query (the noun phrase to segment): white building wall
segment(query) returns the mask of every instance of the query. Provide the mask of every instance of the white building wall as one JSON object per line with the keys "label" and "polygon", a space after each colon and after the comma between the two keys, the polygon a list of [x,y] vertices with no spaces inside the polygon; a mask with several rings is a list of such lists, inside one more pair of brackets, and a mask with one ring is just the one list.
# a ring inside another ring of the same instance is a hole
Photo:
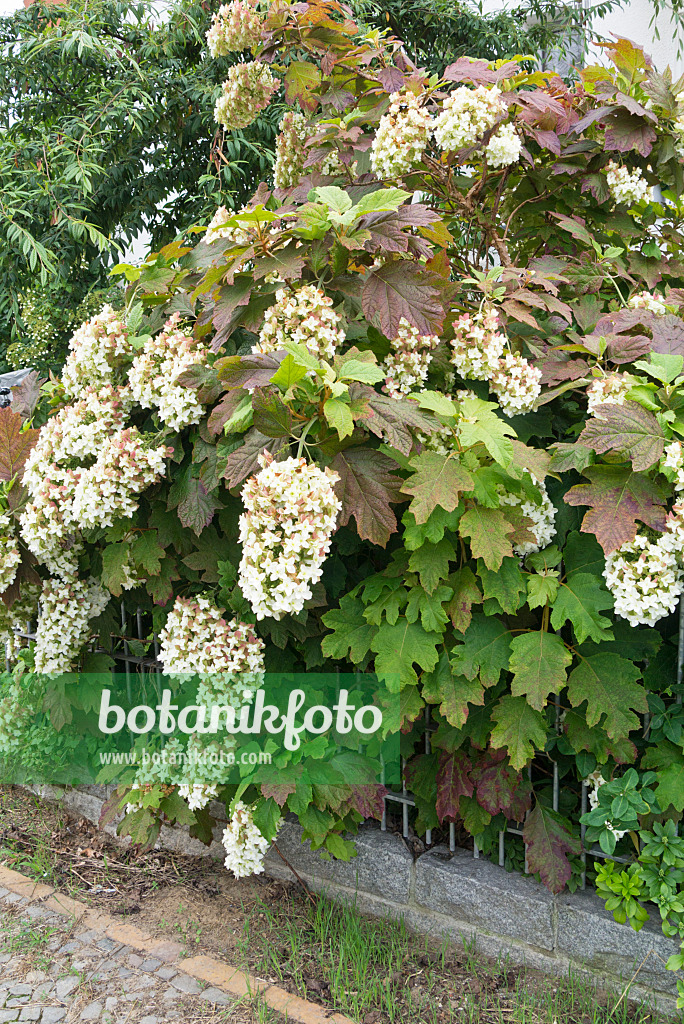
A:
{"label": "white building wall", "polygon": [[[653,6],[650,0],[632,0],[623,7],[594,22],[593,29],[597,35],[610,38],[612,33],[626,37],[642,46],[651,57],[657,70],[662,71],[669,65],[676,80],[684,71],[684,55],[677,55],[678,45],[677,36],[682,37],[682,26],[675,26],[666,12],[660,14],[656,23],[652,24],[653,14]],[[599,63],[605,63],[605,58],[597,57]],[[656,39],[656,26],[660,37]]]}

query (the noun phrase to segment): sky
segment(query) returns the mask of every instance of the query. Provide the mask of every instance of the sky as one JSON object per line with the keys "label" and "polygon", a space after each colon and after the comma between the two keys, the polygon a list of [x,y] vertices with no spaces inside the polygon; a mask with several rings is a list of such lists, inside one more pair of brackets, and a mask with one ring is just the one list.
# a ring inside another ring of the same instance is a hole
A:
{"label": "sky", "polygon": [[6,15],[11,13],[21,6],[22,0],[0,0],[0,16]]}

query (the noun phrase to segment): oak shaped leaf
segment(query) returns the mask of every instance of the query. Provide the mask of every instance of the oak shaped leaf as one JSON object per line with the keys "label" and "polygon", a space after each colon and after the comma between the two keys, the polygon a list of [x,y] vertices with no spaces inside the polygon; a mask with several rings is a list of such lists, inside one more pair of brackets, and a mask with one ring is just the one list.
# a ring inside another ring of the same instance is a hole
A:
{"label": "oak shaped leaf", "polygon": [[504,750],[487,749],[478,759],[471,773],[471,778],[475,786],[477,802],[492,816],[502,812],[508,820],[522,822],[531,805],[531,785],[529,780],[523,780],[521,773],[513,769],[508,761]]}
{"label": "oak shaped leaf", "polygon": [[665,496],[660,487],[646,476],[632,471],[629,467],[618,465],[595,465],[584,469],[584,475],[591,482],[576,485],[565,494],[564,499],[567,504],[574,506],[588,505],[590,509],[584,516],[580,531],[594,534],[607,555],[635,538],[637,530],[637,520],[659,532],[664,532],[666,524]]}
{"label": "oak shaped leaf", "polygon": [[0,408],[0,480],[9,481],[22,472],[24,464],[31,450],[37,441],[40,430],[36,428],[22,429],[22,417],[10,407]]}
{"label": "oak shaped leaf", "polygon": [[595,416],[589,418],[579,438],[579,443],[589,447],[599,454],[614,451],[626,454],[630,459],[635,471],[643,471],[648,469],[662,458],[666,438],[655,416],[635,401],[625,400],[622,405],[604,404],[599,406]]}
{"label": "oak shaped leaf", "polygon": [[474,485],[473,477],[461,464],[454,454],[444,455],[440,453],[425,450],[412,459],[411,466],[413,473],[402,485],[403,492],[412,495],[410,509],[418,524],[425,523],[434,509],[439,506],[448,512],[454,511],[458,506],[461,493],[471,490]]}
{"label": "oak shaped leaf", "polygon": [[457,645],[452,651],[451,662],[455,672],[465,675],[467,679],[474,680],[477,676],[486,688],[498,682],[501,672],[508,669],[510,654],[510,632],[498,617],[489,617],[479,613],[473,617],[462,643]]}
{"label": "oak shaped leaf", "polygon": [[444,310],[434,276],[419,269],[420,265],[409,260],[399,259],[386,262],[376,269],[370,271],[364,282],[362,294],[362,306],[364,315],[369,323],[377,323],[387,338],[397,337],[400,322],[403,317],[420,331],[421,335],[439,334],[444,320]]}
{"label": "oak shaped leaf", "polygon": [[557,634],[541,631],[531,631],[517,635],[511,642],[510,671],[514,673],[511,690],[513,696],[524,696],[530,705],[539,711],[543,711],[550,693],[558,694],[565,686],[567,682],[566,670],[573,660],[561,637]]}
{"label": "oak shaped leaf", "polygon": [[578,856],[582,850],[579,839],[572,835],[569,824],[561,815],[537,802],[536,806],[526,819],[523,829],[523,835],[530,873],[539,874],[544,885],[553,893],[561,892],[571,877],[572,869],[568,859],[569,855]]}
{"label": "oak shaped leaf", "polygon": [[440,654],[438,663],[434,671],[422,677],[422,697],[428,704],[439,705],[439,710],[450,725],[460,729],[465,725],[469,712],[469,704],[482,706],[484,702],[484,688],[478,679],[471,680],[455,671],[450,661],[448,652],[444,649]]}
{"label": "oak shaped leaf", "polygon": [[504,558],[513,556],[513,549],[509,536],[515,529],[501,510],[478,505],[465,512],[460,521],[460,533],[469,539],[473,557],[482,558],[488,569],[499,570]]}
{"label": "oak shaped leaf", "polygon": [[590,573],[577,573],[560,584],[551,613],[551,624],[558,632],[569,619],[579,643],[583,643],[588,637],[597,642],[612,639],[611,620],[599,612],[611,609],[614,603],[612,596],[605,587],[601,579]]}
{"label": "oak shaped leaf", "polygon": [[397,520],[389,505],[403,500],[401,492],[403,481],[392,471],[397,468],[393,460],[377,450],[359,447],[346,449],[336,455],[330,466],[337,473],[340,479],[335,485],[335,491],[342,503],[338,526],[345,526],[353,515],[359,537],[385,548],[390,536],[397,531]]}
{"label": "oak shaped leaf", "polygon": [[635,713],[644,714],[648,711],[646,691],[637,681],[641,678],[641,671],[631,662],[614,653],[600,653],[583,659],[570,675],[568,681],[568,699],[574,708],[587,701],[586,720],[590,727],[600,724],[610,738],[615,740],[627,737],[630,731],[640,728],[641,722]]}
{"label": "oak shaped leaf", "polygon": [[417,685],[418,678],[414,668],[414,664],[427,671],[432,671],[437,663],[439,657],[436,647],[439,638],[438,634],[426,632],[419,622],[410,623],[404,619],[393,625],[384,622],[377,630],[371,642],[371,648],[375,653],[375,670],[391,692],[398,692],[407,685]]}
{"label": "oak shaped leaf", "polygon": [[472,765],[469,758],[462,750],[453,753],[443,752],[440,755],[436,779],[437,789],[436,810],[440,825],[447,819],[455,821],[459,814],[459,801],[461,796],[471,797],[473,793],[473,784],[469,776]]}
{"label": "oak shaped leaf", "polygon": [[503,748],[507,751],[511,765],[516,770],[523,768],[534,756],[537,750],[544,750],[547,738],[547,724],[544,715],[530,706],[525,698],[520,696],[505,695],[500,700],[492,712],[492,719],[496,723],[491,733],[490,744],[493,748]]}

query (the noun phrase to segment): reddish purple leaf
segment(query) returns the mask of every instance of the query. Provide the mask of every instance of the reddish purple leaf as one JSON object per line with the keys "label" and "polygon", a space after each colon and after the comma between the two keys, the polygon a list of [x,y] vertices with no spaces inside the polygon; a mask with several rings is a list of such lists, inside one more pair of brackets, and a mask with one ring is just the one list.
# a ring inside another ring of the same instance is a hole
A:
{"label": "reddish purple leaf", "polygon": [[390,339],[396,337],[400,321],[403,317],[423,334],[439,334],[444,320],[444,310],[435,284],[439,279],[422,271],[417,263],[411,260],[396,259],[388,262],[369,273],[364,283],[362,295],[363,312],[369,322],[378,322],[383,333]]}
{"label": "reddish purple leaf", "polygon": [[338,453],[332,461],[331,467],[341,478],[334,488],[342,504],[339,522],[340,526],[346,525],[351,517],[355,519],[358,533],[361,538],[384,547],[392,534],[397,531],[397,520],[389,505],[405,500],[401,493],[402,479],[393,473],[397,467],[393,460],[374,449],[360,448],[351,448]]}
{"label": "reddish purple leaf", "polygon": [[488,749],[470,774],[475,786],[477,802],[493,816],[499,813],[504,813],[508,819],[519,822],[523,821],[531,805],[531,785],[528,780],[524,780],[520,772],[513,769],[508,761],[505,750],[496,750]]}
{"label": "reddish purple leaf", "polygon": [[452,754],[445,752],[441,753],[436,780],[437,788],[436,813],[441,824],[446,819],[455,820],[459,814],[459,801],[461,796],[472,797],[474,788],[469,776],[471,762],[463,751],[459,750]]}
{"label": "reddish purple leaf", "polygon": [[568,822],[557,813],[537,803],[534,809],[527,818],[523,830],[530,873],[539,873],[543,883],[553,894],[562,891],[571,876],[571,866],[568,859],[569,854],[577,856],[581,851],[580,841],[572,835]]}

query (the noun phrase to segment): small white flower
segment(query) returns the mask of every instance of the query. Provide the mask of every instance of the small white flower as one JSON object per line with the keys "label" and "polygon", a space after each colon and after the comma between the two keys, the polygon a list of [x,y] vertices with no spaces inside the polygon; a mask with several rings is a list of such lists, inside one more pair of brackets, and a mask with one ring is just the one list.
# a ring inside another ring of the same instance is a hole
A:
{"label": "small white flower", "polygon": [[252,351],[256,353],[266,353],[279,350],[285,342],[293,342],[302,345],[318,358],[332,360],[338,347],[343,343],[345,336],[340,317],[332,308],[332,300],[313,285],[303,285],[295,291],[285,288],[276,291],[276,303],[266,311],[258,342],[253,347]]}
{"label": "small white flower", "polygon": [[258,62],[237,63],[230,68],[227,80],[223,85],[221,94],[216,102],[214,112],[215,120],[229,131],[246,127],[253,122],[261,111],[267,107],[279,84],[266,64]]}
{"label": "small white flower", "polygon": [[420,98],[410,90],[403,90],[391,94],[388,112],[382,116],[371,148],[371,166],[376,175],[383,178],[393,178],[409,172],[419,164],[427,144],[432,123],[432,119],[426,109],[420,105]]}
{"label": "small white flower", "polygon": [[233,815],[223,834],[223,844],[226,854],[224,866],[238,878],[262,873],[264,869],[264,857],[271,844],[258,829],[253,820],[253,809],[239,800],[235,805]]}
{"label": "small white flower", "polygon": [[632,205],[644,201],[649,201],[651,194],[651,187],[643,177],[641,170],[637,168],[631,172],[625,166],[616,164],[612,159],[606,168],[606,175],[610,192],[613,198],[617,204],[627,204]]}

